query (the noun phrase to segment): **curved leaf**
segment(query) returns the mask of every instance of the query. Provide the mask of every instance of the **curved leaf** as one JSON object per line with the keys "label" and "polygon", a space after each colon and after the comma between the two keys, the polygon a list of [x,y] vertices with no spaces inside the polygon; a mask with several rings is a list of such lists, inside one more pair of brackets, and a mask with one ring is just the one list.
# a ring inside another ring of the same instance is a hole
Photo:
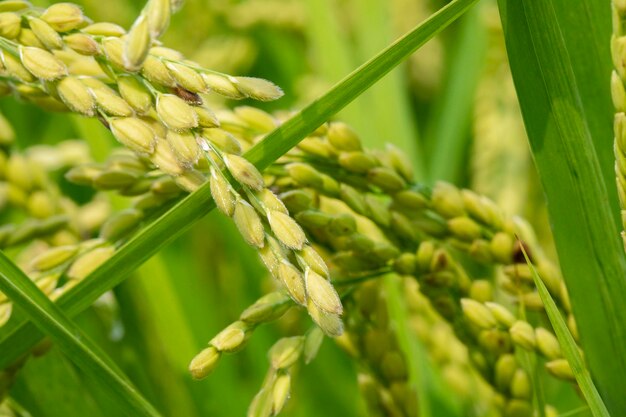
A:
{"label": "curved leaf", "polygon": [[102,351],[85,336],[82,332],[30,279],[0,251],[0,290],[8,296],[40,330],[46,334],[60,347],[67,357],[75,363],[90,377],[102,386],[105,393],[109,394],[112,400],[124,404],[132,415],[151,417],[156,417],[160,415],[140,394]]}
{"label": "curved leaf", "polygon": [[596,58],[596,36],[586,36],[600,27],[611,26],[607,14],[593,12],[610,6],[594,0],[563,1],[559,0],[500,0],[499,4],[511,67],[532,151],[546,197],[556,245],[564,278],[571,296],[572,306],[581,336],[581,341],[591,373],[608,408],[615,415],[622,415],[626,407],[626,399],[623,388],[623,377],[626,373],[626,357],[623,353],[623,344],[626,339],[626,311],[622,306],[626,290],[626,260],[616,224],[617,203],[614,197],[615,183],[613,173],[607,180],[607,170],[613,170],[613,161],[607,166],[607,155],[613,148],[604,149],[610,137],[610,114],[605,114],[609,97],[609,74],[603,77],[602,65],[581,67],[576,64],[583,60],[592,61]]}

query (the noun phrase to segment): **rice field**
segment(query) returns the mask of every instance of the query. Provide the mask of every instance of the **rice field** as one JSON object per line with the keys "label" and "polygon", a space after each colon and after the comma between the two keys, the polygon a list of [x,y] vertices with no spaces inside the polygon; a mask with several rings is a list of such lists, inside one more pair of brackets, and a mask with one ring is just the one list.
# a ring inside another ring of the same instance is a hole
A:
{"label": "rice field", "polygon": [[624,230],[626,226],[626,1],[554,0],[125,0],[61,2],[0,0],[0,417],[139,416],[238,416],[545,417],[625,415],[626,335]]}

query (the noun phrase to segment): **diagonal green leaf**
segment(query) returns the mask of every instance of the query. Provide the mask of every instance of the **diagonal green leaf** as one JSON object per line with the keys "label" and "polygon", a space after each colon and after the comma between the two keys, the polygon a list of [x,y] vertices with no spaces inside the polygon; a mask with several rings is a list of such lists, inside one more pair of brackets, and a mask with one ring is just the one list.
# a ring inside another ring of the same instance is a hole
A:
{"label": "diagonal green leaf", "polygon": [[[592,51],[596,46],[595,37],[576,37],[577,43],[564,40],[573,33],[592,33],[596,28],[591,10],[609,6],[593,0],[566,1],[552,0],[500,0],[499,4],[511,67],[532,151],[546,197],[560,263],[569,292],[581,336],[581,341],[591,373],[608,408],[616,415],[622,415],[626,407],[626,397],[623,390],[623,377],[626,373],[626,357],[623,353],[623,343],[626,338],[626,310],[622,307],[626,289],[626,261],[612,210],[617,203],[607,190],[616,188],[613,180],[605,184],[605,171],[613,167],[601,167],[599,160],[606,164],[606,150],[595,152],[606,140],[607,127],[597,121],[610,122],[610,115],[596,114],[606,110],[603,101],[608,100],[608,76],[589,77],[591,71],[583,72],[573,63],[581,61],[580,51]],[[579,88],[584,82],[592,85],[595,93],[594,102],[589,102],[591,87]],[[585,58],[592,61],[594,54]]]}
{"label": "diagonal green leaf", "polygon": [[125,405],[132,414],[139,416],[156,417],[160,415],[140,394],[102,351],[92,342],[81,331],[32,281],[0,251],[0,290],[10,298],[40,330],[49,336],[73,362],[77,364],[85,373],[105,387],[112,400],[117,401]]}
{"label": "diagonal green leaf", "polygon": [[565,322],[557,306],[524,249],[524,245],[520,245],[527,264],[531,270],[533,278],[539,294],[545,307],[546,312],[553,327],[562,349],[565,359],[567,359],[571,367],[577,382],[594,416],[595,417],[611,417],[595,386],[579,351],[578,347]]}
{"label": "diagonal green leaf", "polygon": [[[264,169],[353,100],[427,41],[467,11],[477,0],[454,0],[435,14],[346,77],[320,98],[292,117],[245,154],[259,169]],[[127,274],[135,269],[163,247],[181,235],[216,206],[212,203],[209,185],[205,185],[184,199],[126,244],[109,260],[78,285],[59,298],[58,304],[70,317],[88,307],[102,294],[122,282]],[[13,362],[42,338],[41,333],[23,316],[16,315],[0,332],[0,351],[4,352],[0,359],[0,369]]]}
{"label": "diagonal green leaf", "polygon": [[[75,365],[69,362],[67,358],[60,353],[58,348],[54,348],[36,360],[28,361],[20,371],[14,384],[11,389],[11,395],[17,402],[26,406],[32,415],[51,417],[66,417],[73,414],[76,410],[80,410],[91,417],[106,417],[107,413],[111,414],[120,411],[113,402],[108,401],[112,407],[104,407],[94,399],[98,393],[87,389],[85,378],[75,369]],[[63,381],[63,384],[51,384],[50,381]],[[63,397],[65,401],[58,401]]]}

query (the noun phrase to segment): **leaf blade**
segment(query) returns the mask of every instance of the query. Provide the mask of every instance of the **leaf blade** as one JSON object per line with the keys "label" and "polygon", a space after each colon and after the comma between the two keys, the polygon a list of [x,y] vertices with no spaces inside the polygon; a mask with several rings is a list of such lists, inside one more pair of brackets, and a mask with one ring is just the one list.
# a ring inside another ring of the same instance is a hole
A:
{"label": "leaf blade", "polygon": [[565,322],[558,308],[543,281],[538,274],[534,266],[531,262],[523,246],[524,245],[520,245],[526,262],[531,270],[533,278],[539,294],[545,307],[546,312],[561,346],[564,356],[568,361],[581,390],[592,412],[595,417],[611,417],[592,380],[589,372],[579,352],[578,347]]}
{"label": "leaf blade", "polygon": [[[606,161],[606,150],[599,159],[593,137],[601,137],[607,126],[600,129],[589,120],[602,120],[602,114],[586,116],[591,111],[602,112],[605,106],[591,106],[587,101],[590,94],[581,92],[570,54],[582,59],[575,47],[568,49],[561,25],[578,25],[576,32],[593,32],[593,27],[581,26],[581,21],[570,20],[589,9],[602,7],[602,3],[585,0],[563,3],[556,0],[546,1],[522,0],[499,0],[499,4],[512,71],[533,155],[547,199],[558,254],[565,281],[569,289],[573,307],[591,372],[608,408],[617,415],[626,408],[626,399],[621,391],[621,375],[626,374],[626,360],[620,346],[626,338],[626,312],[620,305],[626,290],[626,282],[623,278],[626,264],[612,208],[617,206],[608,190],[614,188],[614,182],[607,184],[601,179],[607,177],[598,160]],[[594,85],[600,96],[608,96],[608,78],[598,77],[583,80]],[[614,358],[609,364],[606,358]]]}
{"label": "leaf blade", "polygon": [[138,416],[158,417],[159,413],[145,400],[126,378],[99,348],[83,335],[81,330],[51,301],[47,297],[28,277],[0,251],[0,290],[10,298],[31,320],[57,344],[71,360],[107,387],[108,393],[112,398],[123,403]]}

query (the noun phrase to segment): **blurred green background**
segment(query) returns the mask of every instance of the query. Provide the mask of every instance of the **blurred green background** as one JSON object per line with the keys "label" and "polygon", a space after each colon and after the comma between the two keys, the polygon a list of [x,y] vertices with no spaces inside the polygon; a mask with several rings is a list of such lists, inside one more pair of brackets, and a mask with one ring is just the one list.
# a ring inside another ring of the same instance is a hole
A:
{"label": "blurred green background", "polygon": [[[184,236],[138,270],[110,296],[77,318],[89,335],[100,343],[157,409],[170,416],[241,416],[259,388],[267,368],[266,351],[280,335],[302,332],[307,326],[296,318],[260,328],[244,351],[224,359],[214,374],[200,382],[192,381],[187,369],[190,360],[216,332],[234,320],[244,308],[261,295],[268,282],[265,269],[228,220],[215,211]],[[472,188],[495,199],[507,212],[528,216],[541,230],[547,230],[542,199],[529,159],[524,131],[511,81],[496,6],[486,0],[428,44],[337,116],[352,125],[369,147],[381,147],[390,142],[402,148],[413,162],[419,179],[429,184],[440,178]],[[280,85],[286,93],[282,99],[261,106],[269,111],[297,109],[325,92],[331,85],[446,3],[442,0],[187,0],[183,9],[175,15],[162,42],[207,67],[231,74],[264,77]],[[97,391],[69,360],[53,348],[52,353],[28,362],[11,393],[36,416],[80,415],[99,417],[119,415],[113,403],[105,410]],[[362,416],[366,414],[356,386],[356,365],[330,341],[326,341],[316,361],[300,369],[284,416]],[[97,121],[43,111],[7,98],[0,101],[0,108],[15,127],[19,147],[80,137],[89,141],[94,158],[101,161],[117,143]],[[145,2],[137,0],[76,0],[94,21],[112,21],[128,29]],[[223,102],[213,106],[231,106],[243,103]],[[44,7],[51,2],[33,1]]]}

